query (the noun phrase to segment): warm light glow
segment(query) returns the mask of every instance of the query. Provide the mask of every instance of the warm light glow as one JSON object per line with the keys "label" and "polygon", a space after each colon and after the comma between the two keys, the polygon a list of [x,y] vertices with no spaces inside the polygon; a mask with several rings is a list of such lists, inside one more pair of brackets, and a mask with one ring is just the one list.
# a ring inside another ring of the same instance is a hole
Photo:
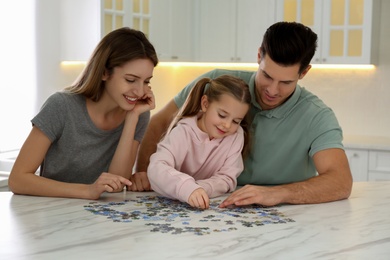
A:
{"label": "warm light glow", "polygon": [[[257,69],[259,64],[255,63],[217,63],[205,62],[207,63],[201,62],[159,62],[157,66],[166,67],[210,67],[219,68],[217,67],[223,68],[230,67],[239,68],[241,67]],[[369,64],[312,64],[312,68],[317,69],[355,69],[370,70],[375,69],[375,65]],[[61,64],[63,66],[75,66],[86,65],[86,61],[62,61]]]}
{"label": "warm light glow", "polygon": [[[255,63],[213,63],[191,62],[161,62],[157,65],[159,66],[170,67],[237,67],[241,67],[257,69],[259,64]],[[375,65],[370,64],[366,64],[362,65],[358,64],[354,65],[355,64],[312,64],[312,68],[319,69],[361,69],[368,70],[375,69]]]}
{"label": "warm light glow", "polygon": [[259,64],[255,63],[222,63],[202,62],[161,62],[157,65],[159,66],[170,67],[246,67],[257,68]]}
{"label": "warm light glow", "polygon": [[312,68],[317,69],[355,69],[370,70],[375,69],[375,65],[369,64],[359,64],[353,65],[355,64],[312,64]]}
{"label": "warm light glow", "polygon": [[86,65],[87,62],[85,61],[62,61],[61,64],[61,66],[75,66]]}

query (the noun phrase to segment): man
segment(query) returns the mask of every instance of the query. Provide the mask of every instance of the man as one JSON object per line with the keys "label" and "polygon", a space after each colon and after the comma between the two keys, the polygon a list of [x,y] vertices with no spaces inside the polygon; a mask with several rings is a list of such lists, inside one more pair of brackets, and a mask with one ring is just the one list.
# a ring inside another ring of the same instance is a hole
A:
{"label": "man", "polygon": [[[297,84],[308,72],[311,67],[310,63],[317,46],[317,35],[304,25],[293,22],[278,22],[267,29],[258,52],[258,60],[259,66],[257,72],[224,70],[214,70],[201,76],[213,78],[223,74],[229,74],[240,77],[249,84],[252,97],[250,113],[253,119],[252,126],[252,145],[250,154],[244,159],[245,169],[238,179],[238,185],[244,186],[231,194],[220,206],[260,204],[267,206],[287,203],[296,204],[321,203],[349,198],[352,187],[352,178],[347,158],[342,145],[342,131],[332,110],[325,105],[319,98]],[[184,89],[160,111],[153,116],[140,148],[137,164],[137,173],[132,176],[133,190],[149,190],[150,186],[146,174],[147,167],[150,155],[155,152],[157,143],[189,93],[196,80]]]}

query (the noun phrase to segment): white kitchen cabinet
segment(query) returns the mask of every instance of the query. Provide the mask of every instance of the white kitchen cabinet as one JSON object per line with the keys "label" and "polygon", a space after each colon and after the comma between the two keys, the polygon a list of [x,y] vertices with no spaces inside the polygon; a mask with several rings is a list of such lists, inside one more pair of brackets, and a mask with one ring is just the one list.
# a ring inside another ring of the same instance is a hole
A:
{"label": "white kitchen cabinet", "polygon": [[257,53],[262,41],[263,34],[270,25],[275,22],[274,11],[275,5],[273,0],[248,0],[244,1],[232,0],[216,0],[208,1],[202,0],[200,1],[195,1],[195,23],[196,27],[195,32],[196,37],[194,49],[195,61],[206,62],[257,62]]}
{"label": "white kitchen cabinet", "polygon": [[77,0],[62,0],[60,4],[61,12],[60,22],[61,40],[61,61],[86,61],[89,57],[99,41],[101,37],[101,5],[99,1],[93,0],[85,0],[81,1]]}
{"label": "white kitchen cabinet", "polygon": [[388,151],[370,151],[369,156],[368,180],[373,181],[390,180],[390,152]]}
{"label": "white kitchen cabinet", "polygon": [[193,61],[194,26],[193,17],[194,12],[193,7],[193,0],[150,0],[151,11],[150,32],[150,40],[154,46],[161,61]]}
{"label": "white kitchen cabinet", "polygon": [[151,18],[149,0],[85,0],[81,1],[77,0],[61,0],[61,61],[84,61],[88,60],[94,49],[102,37],[108,33],[116,29],[127,26],[144,32],[147,37],[149,36],[150,22]]}
{"label": "white kitchen cabinet", "polygon": [[368,170],[367,172],[368,166],[368,150],[352,149],[345,149],[345,150],[349,163],[353,178],[353,181],[367,181],[368,179]]}
{"label": "white kitchen cabinet", "polygon": [[380,1],[374,0],[277,0],[277,21],[295,21],[300,22],[306,25],[316,32],[319,38],[317,52],[313,59],[312,63],[339,64],[372,64],[376,62],[377,56],[377,46],[379,37],[373,29],[379,22],[378,12],[380,7]]}
{"label": "white kitchen cabinet", "polygon": [[377,150],[373,149],[356,149],[346,148],[345,150],[350,166],[354,181],[390,181],[390,151]]}

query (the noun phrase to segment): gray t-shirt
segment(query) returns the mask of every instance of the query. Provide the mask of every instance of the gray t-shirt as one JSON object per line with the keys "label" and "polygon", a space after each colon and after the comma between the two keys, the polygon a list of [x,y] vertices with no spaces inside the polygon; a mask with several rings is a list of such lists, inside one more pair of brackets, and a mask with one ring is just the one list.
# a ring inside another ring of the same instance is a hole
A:
{"label": "gray t-shirt", "polygon": [[[37,115],[30,121],[37,127],[52,141],[52,143],[41,166],[40,174],[45,177],[64,182],[89,184],[94,182],[103,172],[108,171],[109,166],[113,157],[121,135],[123,127],[123,122],[119,127],[108,131],[102,130],[96,127],[89,116],[86,106],[86,100],[84,96],[65,92],[56,92],[48,98]],[[150,112],[148,111],[140,115],[136,130],[134,139],[140,142],[143,137],[150,118]]]}

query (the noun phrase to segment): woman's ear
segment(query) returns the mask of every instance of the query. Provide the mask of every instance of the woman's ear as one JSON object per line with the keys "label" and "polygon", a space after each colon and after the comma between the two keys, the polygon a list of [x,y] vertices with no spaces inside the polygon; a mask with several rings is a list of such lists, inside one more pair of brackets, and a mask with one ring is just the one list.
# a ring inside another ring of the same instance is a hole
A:
{"label": "woman's ear", "polygon": [[108,69],[105,69],[103,74],[102,77],[102,81],[106,81],[109,77],[110,76],[107,70]]}
{"label": "woman's ear", "polygon": [[202,112],[206,112],[209,104],[207,95],[203,95],[201,99],[201,108]]}

